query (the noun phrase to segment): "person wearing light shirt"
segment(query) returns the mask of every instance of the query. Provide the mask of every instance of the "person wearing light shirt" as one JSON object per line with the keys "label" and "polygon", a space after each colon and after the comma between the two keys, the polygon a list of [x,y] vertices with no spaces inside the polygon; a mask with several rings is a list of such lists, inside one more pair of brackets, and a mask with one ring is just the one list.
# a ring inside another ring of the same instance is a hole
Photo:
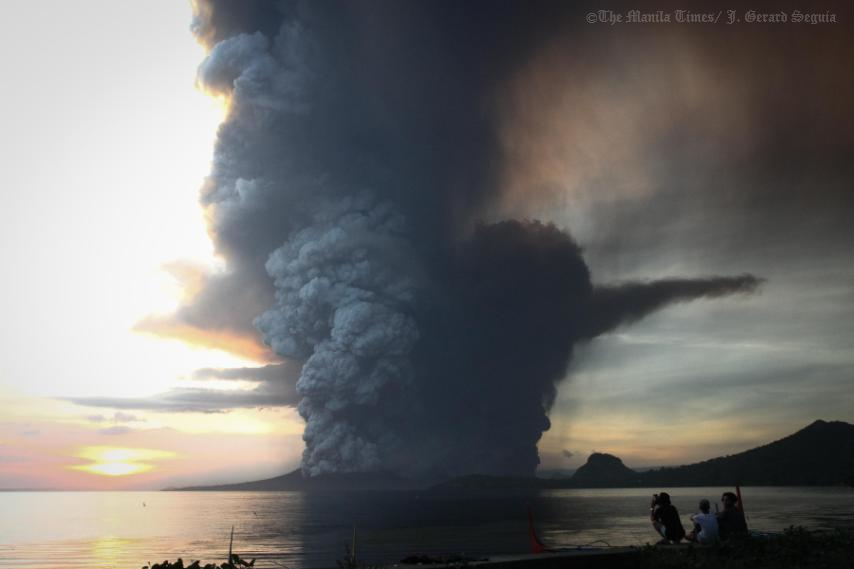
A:
{"label": "person wearing light shirt", "polygon": [[687,540],[696,542],[702,545],[709,545],[718,541],[719,533],[717,518],[715,514],[710,513],[710,502],[706,499],[702,499],[699,503],[699,512],[691,515],[690,518],[694,525],[694,530],[689,533],[686,537]]}

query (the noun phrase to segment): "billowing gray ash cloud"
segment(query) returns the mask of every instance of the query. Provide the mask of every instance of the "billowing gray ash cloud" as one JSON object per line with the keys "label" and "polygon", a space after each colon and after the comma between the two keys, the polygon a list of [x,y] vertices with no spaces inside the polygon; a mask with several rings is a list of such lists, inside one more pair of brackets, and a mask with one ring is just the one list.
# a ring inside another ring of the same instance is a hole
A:
{"label": "billowing gray ash cloud", "polygon": [[303,469],[309,476],[335,472],[394,471],[421,478],[473,472],[531,474],[538,463],[537,442],[549,427],[548,412],[576,344],[638,318],[668,303],[754,290],[759,281],[751,276],[686,279],[595,288],[578,245],[561,229],[530,220],[479,224],[477,214],[494,199],[498,155],[489,95],[539,41],[557,30],[555,9],[529,10],[521,3],[350,2],[342,4],[198,1],[194,30],[211,51],[199,69],[199,81],[208,91],[230,97],[230,113],[219,131],[213,168],[202,195],[217,248],[227,261],[227,273],[207,280],[203,292],[177,316],[193,324],[228,321],[234,331],[255,327],[278,356],[304,363],[296,386],[305,423]]}

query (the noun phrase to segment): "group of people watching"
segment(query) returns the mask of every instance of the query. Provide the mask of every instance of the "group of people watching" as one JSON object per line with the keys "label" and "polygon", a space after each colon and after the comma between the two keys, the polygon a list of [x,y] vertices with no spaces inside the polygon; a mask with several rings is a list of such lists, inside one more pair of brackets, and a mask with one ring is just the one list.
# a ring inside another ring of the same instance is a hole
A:
{"label": "group of people watching", "polygon": [[690,516],[693,526],[692,532],[686,533],[677,510],[672,504],[668,493],[663,492],[654,496],[650,508],[650,520],[662,540],[658,543],[678,543],[683,539],[705,545],[746,536],[748,531],[744,515],[738,503],[738,497],[733,492],[726,492],[721,496],[722,509],[711,514],[709,500],[703,498],[699,503],[699,512]]}

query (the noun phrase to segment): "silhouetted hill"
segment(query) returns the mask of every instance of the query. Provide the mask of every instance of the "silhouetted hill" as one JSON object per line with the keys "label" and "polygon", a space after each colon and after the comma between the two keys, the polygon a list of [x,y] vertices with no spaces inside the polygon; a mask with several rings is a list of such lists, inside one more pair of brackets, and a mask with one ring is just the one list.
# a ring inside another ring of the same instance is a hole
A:
{"label": "silhouetted hill", "polygon": [[762,485],[777,486],[854,484],[854,425],[838,421],[828,422],[819,420],[788,437],[735,455],[720,457],[686,466],[658,468],[639,472],[625,466],[618,457],[594,452],[570,479],[550,479],[471,475],[447,481],[435,488],[544,488],[642,487]]}
{"label": "silhouetted hill", "polygon": [[584,465],[577,470],[569,480],[572,485],[578,487],[617,487],[636,486],[640,484],[640,474],[624,465],[621,459],[613,455],[602,453],[592,453]]}
{"label": "silhouetted hill", "polygon": [[827,422],[819,420],[783,439],[734,455],[721,457],[685,466],[656,469],[639,474],[645,486],[725,485],[739,484],[746,485],[836,485],[848,483],[854,472],[854,425],[839,421]]}
{"label": "silhouetted hill", "polygon": [[301,470],[297,469],[287,474],[268,479],[240,483],[205,486],[197,486],[169,489],[181,491],[312,491],[348,490],[401,489],[414,487],[411,481],[390,473],[351,473],[333,474],[310,477],[304,476]]}

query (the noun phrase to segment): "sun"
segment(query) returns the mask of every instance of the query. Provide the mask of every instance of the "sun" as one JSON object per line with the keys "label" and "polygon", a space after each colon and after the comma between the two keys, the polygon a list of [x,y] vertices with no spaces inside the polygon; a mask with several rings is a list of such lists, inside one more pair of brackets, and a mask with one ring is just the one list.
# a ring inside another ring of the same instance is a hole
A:
{"label": "sun", "polygon": [[175,452],[152,449],[126,448],[101,446],[89,446],[81,448],[74,456],[91,462],[89,464],[73,465],[68,468],[93,474],[113,477],[138,474],[152,470],[156,467],[148,461],[158,460],[175,456]]}

